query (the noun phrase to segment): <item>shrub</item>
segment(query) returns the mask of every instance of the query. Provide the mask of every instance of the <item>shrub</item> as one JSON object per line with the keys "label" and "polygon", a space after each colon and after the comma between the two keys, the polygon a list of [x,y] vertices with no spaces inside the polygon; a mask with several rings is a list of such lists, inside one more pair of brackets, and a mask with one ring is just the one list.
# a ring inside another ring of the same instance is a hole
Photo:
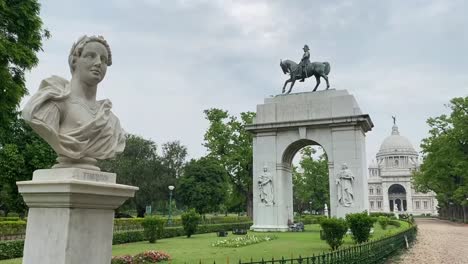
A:
{"label": "shrub", "polygon": [[5,259],[10,259],[15,258],[22,257],[24,245],[24,241],[22,240],[18,240],[14,241],[0,242],[0,260]]}
{"label": "shrub", "polygon": [[348,226],[345,220],[341,219],[333,218],[328,218],[320,221],[320,225],[323,231],[325,240],[330,247],[334,250],[338,249],[339,247],[343,242],[343,238],[346,233],[348,229]]}
{"label": "shrub", "polygon": [[374,222],[374,219],[370,216],[368,215],[366,211],[365,211],[361,213],[355,213],[346,215],[346,220],[351,230],[353,239],[356,243],[362,243],[368,241],[370,236],[370,231],[373,226]]}
{"label": "shrub", "polygon": [[164,229],[165,219],[164,219],[157,217],[145,217],[143,223],[142,221],[142,226],[143,226],[146,239],[148,239],[150,243],[155,243],[158,238],[162,238],[163,231]]}
{"label": "shrub", "polygon": [[200,215],[193,209],[191,209],[185,213],[181,215],[182,220],[183,228],[187,238],[190,238],[192,234],[196,232],[198,224],[200,220]]}
{"label": "shrub", "polygon": [[387,217],[383,216],[379,216],[377,219],[378,222],[382,229],[384,230],[386,229],[388,225],[390,220]]}
{"label": "shrub", "polygon": [[126,256],[122,256],[112,257],[111,262],[111,264],[133,264],[133,257],[129,255],[124,255]]}
{"label": "shrub", "polygon": [[151,251],[146,251],[142,253],[138,254],[133,257],[133,264],[148,263],[156,263],[162,261],[169,260],[171,256],[164,252],[149,250]]}

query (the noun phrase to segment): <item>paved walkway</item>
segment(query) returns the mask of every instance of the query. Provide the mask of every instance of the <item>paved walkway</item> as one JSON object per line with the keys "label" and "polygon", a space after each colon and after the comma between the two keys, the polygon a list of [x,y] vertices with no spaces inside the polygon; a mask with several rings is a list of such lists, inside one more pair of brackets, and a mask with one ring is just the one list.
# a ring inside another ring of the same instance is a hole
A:
{"label": "paved walkway", "polygon": [[393,263],[406,264],[422,263],[427,264],[468,264],[468,225],[453,223],[449,221],[434,219],[417,219],[418,231],[416,243],[397,260]]}

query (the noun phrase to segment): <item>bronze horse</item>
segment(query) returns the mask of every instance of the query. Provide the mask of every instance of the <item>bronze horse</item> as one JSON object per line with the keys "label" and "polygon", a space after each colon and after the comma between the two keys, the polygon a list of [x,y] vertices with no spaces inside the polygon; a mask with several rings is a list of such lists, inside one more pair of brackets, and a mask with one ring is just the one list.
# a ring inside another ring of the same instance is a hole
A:
{"label": "bronze horse", "polygon": [[[316,79],[316,85],[313,91],[316,91],[320,83],[320,77],[322,77],[326,80],[327,86],[327,91],[330,87],[328,79],[328,75],[330,71],[330,64],[327,62],[313,62],[308,64],[306,68],[306,79],[314,75]],[[280,64],[284,74],[290,73],[290,78],[285,81],[282,91],[284,94],[287,83],[291,82],[291,85],[289,89],[286,94],[290,93],[294,85],[296,80],[302,78],[302,68],[296,62],[289,60],[282,61],[281,59]]]}

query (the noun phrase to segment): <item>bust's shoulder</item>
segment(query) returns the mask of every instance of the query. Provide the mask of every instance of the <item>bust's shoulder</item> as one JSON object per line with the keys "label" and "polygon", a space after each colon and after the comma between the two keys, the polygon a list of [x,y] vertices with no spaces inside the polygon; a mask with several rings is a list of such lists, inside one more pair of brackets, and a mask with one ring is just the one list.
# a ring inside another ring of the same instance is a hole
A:
{"label": "bust's shoulder", "polygon": [[39,90],[37,91],[44,91],[45,89],[50,90],[65,90],[67,89],[69,85],[69,81],[62,77],[55,75],[53,75],[49,77],[42,80],[39,86]]}

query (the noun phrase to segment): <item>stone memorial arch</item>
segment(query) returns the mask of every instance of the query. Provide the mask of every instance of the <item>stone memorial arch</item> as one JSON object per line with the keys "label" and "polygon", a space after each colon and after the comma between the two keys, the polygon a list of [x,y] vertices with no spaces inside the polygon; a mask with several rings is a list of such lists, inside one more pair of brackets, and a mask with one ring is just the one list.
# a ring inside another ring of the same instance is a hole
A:
{"label": "stone memorial arch", "polygon": [[322,146],[328,157],[330,192],[331,203],[330,208],[332,216],[343,217],[348,213],[359,212],[368,209],[367,178],[367,170],[365,148],[365,133],[372,129],[373,124],[368,114],[362,113],[354,97],[345,90],[331,90],[301,93],[266,98],[264,103],[257,106],[256,118],[253,124],[247,126],[247,130],[253,133],[253,225],[251,229],[258,231],[288,231],[288,222],[293,220],[292,161],[296,153],[302,148],[308,145],[318,145]]}

